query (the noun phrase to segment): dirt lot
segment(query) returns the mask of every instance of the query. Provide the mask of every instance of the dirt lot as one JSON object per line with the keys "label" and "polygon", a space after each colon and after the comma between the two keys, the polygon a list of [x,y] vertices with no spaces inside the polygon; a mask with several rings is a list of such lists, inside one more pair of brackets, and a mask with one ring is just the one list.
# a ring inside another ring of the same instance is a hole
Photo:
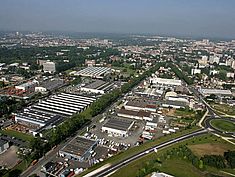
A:
{"label": "dirt lot", "polygon": [[232,149],[227,146],[228,145],[222,144],[211,143],[207,143],[205,144],[189,145],[189,148],[194,152],[192,153],[196,153],[194,154],[200,156],[207,155],[223,155],[224,152]]}
{"label": "dirt lot", "polygon": [[0,166],[4,166],[10,168],[14,167],[20,159],[18,158],[16,153],[18,149],[16,146],[11,146],[7,151],[2,154],[0,154]]}

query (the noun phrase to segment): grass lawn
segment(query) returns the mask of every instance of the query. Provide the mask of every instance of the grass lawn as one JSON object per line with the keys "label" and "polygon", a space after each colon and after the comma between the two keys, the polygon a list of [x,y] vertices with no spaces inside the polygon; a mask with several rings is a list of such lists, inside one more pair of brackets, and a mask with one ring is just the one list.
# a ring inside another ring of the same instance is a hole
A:
{"label": "grass lawn", "polygon": [[215,109],[226,114],[231,115],[235,115],[235,106],[231,106],[224,104],[218,104],[212,103],[211,106]]}
{"label": "grass lawn", "polygon": [[235,132],[235,124],[232,122],[224,120],[220,120],[216,119],[217,120],[212,120],[211,123],[212,126],[222,131]]}
{"label": "grass lawn", "polygon": [[[204,144],[200,144],[190,145],[188,146],[192,151],[194,154],[200,157],[206,155],[223,155],[225,151],[231,150],[231,146],[227,145],[229,144],[213,143],[206,143]],[[235,145],[234,148],[233,150],[235,150]]]}
{"label": "grass lawn", "polygon": [[[235,149],[235,146],[232,145],[222,139],[210,134],[206,134],[208,135],[203,135],[187,140],[183,142],[172,145],[164,149],[160,150],[156,153],[152,153],[125,166],[110,176],[113,177],[133,177],[137,175],[139,169],[141,169],[147,161],[153,160],[160,157],[163,154],[168,150],[178,147],[180,145],[186,145],[190,146],[193,145],[213,143],[225,145],[229,149]],[[205,176],[205,173],[199,170],[193,166],[188,161],[184,160],[171,158],[171,159],[164,160],[161,166],[157,166],[158,169],[162,171],[176,176],[177,177],[184,177],[188,176],[197,177],[201,177]],[[207,169],[211,172],[219,174],[223,176],[225,174],[223,174],[216,169],[211,170],[211,168]],[[215,149],[211,149],[212,152]]]}
{"label": "grass lawn", "polygon": [[23,133],[13,130],[0,130],[0,133],[6,135],[20,139],[27,141],[30,141],[33,137],[34,136]]}
{"label": "grass lawn", "polygon": [[187,116],[187,118],[191,118],[195,116],[195,112],[194,111],[186,110],[182,110],[176,109],[175,112],[175,116],[178,116],[186,118]]}
{"label": "grass lawn", "polygon": [[206,175],[201,171],[195,167],[190,163],[186,161],[178,159],[169,159],[165,161],[164,161],[162,165],[159,169],[164,172],[170,174],[171,174],[177,177],[202,177]]}

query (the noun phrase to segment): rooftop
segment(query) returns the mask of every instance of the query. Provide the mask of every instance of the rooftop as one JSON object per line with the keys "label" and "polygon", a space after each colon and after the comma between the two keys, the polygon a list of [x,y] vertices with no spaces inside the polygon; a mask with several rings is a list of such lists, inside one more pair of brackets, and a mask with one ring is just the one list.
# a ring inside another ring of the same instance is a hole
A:
{"label": "rooftop", "polygon": [[102,126],[104,127],[111,128],[119,130],[127,131],[130,128],[134,121],[129,119],[113,118],[112,118],[107,121],[109,122],[107,122]]}
{"label": "rooftop", "polygon": [[61,149],[61,151],[73,154],[79,156],[81,156],[87,152],[87,150],[96,143],[96,141],[84,138],[85,137],[76,136],[78,137],[76,137],[72,140],[65,146]]}

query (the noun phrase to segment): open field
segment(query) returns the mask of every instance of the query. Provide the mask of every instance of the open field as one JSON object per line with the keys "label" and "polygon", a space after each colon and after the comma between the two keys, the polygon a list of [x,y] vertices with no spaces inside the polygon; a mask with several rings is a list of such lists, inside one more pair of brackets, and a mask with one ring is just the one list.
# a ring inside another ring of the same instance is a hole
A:
{"label": "open field", "polygon": [[29,141],[33,138],[33,136],[23,133],[13,130],[0,130],[0,134],[2,134],[17,138],[22,140]]}
{"label": "open field", "polygon": [[211,105],[214,109],[219,111],[220,112],[230,115],[235,115],[235,106],[231,106],[224,104],[219,104],[211,103]]}
{"label": "open field", "polygon": [[[225,151],[231,150],[231,147],[230,146],[226,144],[216,143],[207,143],[203,144],[199,144],[191,145],[188,146],[192,151],[195,155],[200,156],[200,157],[204,155],[223,155]],[[235,151],[235,146],[234,149]]]}
{"label": "open field", "polygon": [[224,120],[220,120],[216,119],[217,120],[212,120],[211,123],[212,126],[222,131],[235,132],[235,124],[232,122]]}
{"label": "open field", "polygon": [[179,177],[204,177],[205,175],[205,173],[204,173],[195,167],[190,163],[187,162],[187,161],[176,159],[170,159],[163,162],[162,167],[159,168],[161,171],[166,173],[171,174],[171,170],[172,171],[174,176]]}
{"label": "open field", "polygon": [[[112,177],[121,177],[119,176],[128,177],[133,177],[137,175],[139,169],[143,168],[143,167],[148,161],[155,160],[158,158],[168,150],[178,147],[180,145],[186,145],[190,146],[197,145],[202,145],[202,147],[206,144],[210,143],[213,144],[213,143],[217,144],[217,146],[221,145],[221,149],[225,148],[226,146],[226,149],[234,150],[235,146],[234,146],[223,140],[213,135],[207,134],[209,135],[204,135],[190,139],[180,143],[175,144],[164,149],[160,150],[156,153],[152,153],[142,158],[137,160],[126,166],[122,168],[113,174]],[[163,160],[163,164],[156,166],[159,170],[176,176],[177,177],[187,176],[198,177],[198,176],[202,177],[206,175],[207,171],[207,170],[222,176],[229,176],[222,173],[218,170],[213,168],[209,168],[205,171],[201,171],[193,166],[187,160],[170,158],[172,159]],[[212,152],[210,153],[214,153],[218,152],[218,150],[213,148],[209,150]],[[220,154],[223,150],[219,150]]]}

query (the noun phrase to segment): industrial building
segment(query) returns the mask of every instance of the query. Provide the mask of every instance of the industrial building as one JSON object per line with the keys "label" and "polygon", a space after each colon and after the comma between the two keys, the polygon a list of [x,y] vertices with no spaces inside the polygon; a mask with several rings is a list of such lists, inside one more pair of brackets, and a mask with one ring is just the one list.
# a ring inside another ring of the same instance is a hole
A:
{"label": "industrial building", "polygon": [[38,104],[32,106],[32,108],[43,111],[50,112],[56,114],[58,114],[64,116],[72,116],[72,115],[80,112],[87,108],[88,106],[96,100],[96,98],[73,94],[67,93],[59,93],[61,94],[51,96],[51,97],[45,100],[40,101]]}
{"label": "industrial building", "polygon": [[49,114],[49,113],[36,110],[29,108],[28,109],[24,109],[24,111],[15,115],[15,122],[19,123],[20,124],[28,126],[28,127],[32,127],[32,129],[37,129],[41,127],[57,124],[55,123],[59,121],[63,118],[61,116],[54,114]]}
{"label": "industrial building", "polygon": [[6,151],[9,147],[9,143],[7,141],[0,139],[0,154]]}
{"label": "industrial building", "polygon": [[154,77],[156,78],[150,78],[150,83],[153,84],[159,85],[162,86],[178,86],[182,85],[182,81],[181,80],[173,79],[169,79]]}
{"label": "industrial building", "polygon": [[135,111],[123,109],[119,109],[118,111],[117,109],[117,114],[118,116],[128,118],[140,120],[149,120],[153,119],[151,117],[151,112],[147,111],[141,111],[143,110],[137,111]]}
{"label": "industrial building", "polygon": [[34,91],[34,90],[38,83],[37,81],[29,81],[31,82],[24,83],[20,85],[16,86],[15,85],[15,89],[22,90],[26,92],[26,91],[30,91],[28,90]]}
{"label": "industrial building", "polygon": [[89,159],[91,155],[91,151],[97,146],[98,142],[98,141],[91,140],[80,136],[78,136],[73,139],[59,151],[59,155],[62,157],[65,157],[69,159],[76,160],[80,161],[81,162],[85,161]]}
{"label": "industrial building", "polygon": [[47,61],[42,64],[43,66],[43,70],[44,72],[53,73],[56,71],[55,63],[53,62]]}
{"label": "industrial building", "polygon": [[232,96],[232,92],[230,90],[216,89],[199,89],[199,92],[204,96],[209,96],[213,94],[217,96],[221,96],[228,97]]}
{"label": "industrial building", "polygon": [[41,92],[52,91],[63,86],[64,84],[64,80],[62,79],[57,78],[53,78],[53,79],[43,81],[43,82],[38,85],[40,86],[35,87],[35,92]]}
{"label": "industrial building", "polygon": [[34,135],[38,133],[44,129],[50,128],[57,125],[63,121],[65,117],[71,116],[80,112],[87,108],[90,104],[96,100],[96,98],[83,96],[74,94],[66,93],[59,93],[61,94],[51,96],[51,97],[45,100],[42,100],[38,103],[29,107],[22,112],[15,115],[15,121],[20,124],[26,126],[30,128],[30,132],[34,134]]}
{"label": "industrial building", "polygon": [[178,100],[180,101],[172,100],[166,100],[162,101],[162,107],[169,108],[169,107],[178,109],[181,108],[185,108],[189,106],[189,102],[182,101]]}
{"label": "industrial building", "polygon": [[100,80],[95,80],[90,83],[86,85],[81,87],[81,89],[80,87],[81,91],[92,93],[99,94],[103,94],[109,91],[113,88],[114,84],[115,83],[111,83]]}
{"label": "industrial building", "polygon": [[134,121],[129,119],[113,118],[109,119],[102,127],[102,132],[105,132],[113,136],[126,137],[128,136],[128,133],[131,128],[134,125]]}
{"label": "industrial building", "polygon": [[149,102],[143,101],[126,101],[128,102],[124,103],[124,106],[126,110],[140,111],[141,110],[145,111],[156,112],[157,109],[155,104]]}
{"label": "industrial building", "polygon": [[100,78],[102,79],[102,78],[110,73],[111,73],[111,68],[103,67],[88,67],[84,69],[80,71],[79,71],[74,75],[76,75],[84,77]]}

